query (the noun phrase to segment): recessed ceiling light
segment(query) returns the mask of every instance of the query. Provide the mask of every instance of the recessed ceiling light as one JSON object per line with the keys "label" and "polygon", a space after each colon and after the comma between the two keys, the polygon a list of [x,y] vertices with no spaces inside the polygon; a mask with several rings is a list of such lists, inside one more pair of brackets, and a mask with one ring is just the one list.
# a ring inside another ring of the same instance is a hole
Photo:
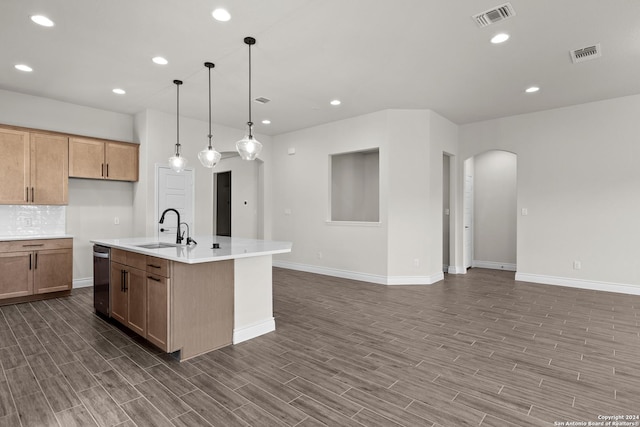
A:
{"label": "recessed ceiling light", "polygon": [[228,21],[232,18],[230,14],[227,10],[220,8],[216,9],[212,12],[212,17],[218,21],[224,22]]}
{"label": "recessed ceiling light", "polygon": [[341,101],[336,99],[337,100],[333,100],[329,103],[332,104],[330,105],[337,106],[341,104]]}
{"label": "recessed ceiling light", "polygon": [[23,64],[18,64],[14,66],[16,67],[15,68],[21,71],[28,72],[32,72],[33,70],[30,66]]}
{"label": "recessed ceiling light", "polygon": [[500,33],[498,34],[497,34],[491,38],[491,43],[495,44],[499,44],[504,42],[508,40],[510,36],[508,34],[504,33]]}
{"label": "recessed ceiling light", "polygon": [[47,27],[51,27],[54,26],[54,22],[47,17],[43,15],[34,15],[30,17],[33,22],[39,25]]}
{"label": "recessed ceiling light", "polygon": [[120,88],[116,88],[112,90],[112,92],[119,95],[122,95],[126,94],[126,91]]}
{"label": "recessed ceiling light", "polygon": [[528,88],[524,91],[527,93],[534,93],[539,91],[540,89],[540,88],[536,86],[533,86]]}
{"label": "recessed ceiling light", "polygon": [[168,64],[168,60],[163,57],[159,56],[155,56],[157,57],[152,58],[152,61],[157,64],[162,65],[166,65]]}
{"label": "recessed ceiling light", "polygon": [[262,119],[262,123],[267,125],[272,123],[271,122],[271,121],[267,119],[263,120]]}

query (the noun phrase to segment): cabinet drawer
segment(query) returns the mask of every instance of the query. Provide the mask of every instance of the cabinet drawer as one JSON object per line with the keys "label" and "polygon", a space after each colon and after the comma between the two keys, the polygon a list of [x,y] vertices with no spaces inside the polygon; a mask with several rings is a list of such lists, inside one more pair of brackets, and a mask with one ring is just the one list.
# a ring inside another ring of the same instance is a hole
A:
{"label": "cabinet drawer", "polygon": [[126,265],[127,256],[127,252],[123,250],[112,248],[110,252],[111,261],[114,262],[121,264]]}
{"label": "cabinet drawer", "polygon": [[72,243],[73,239],[67,238],[58,239],[54,238],[55,239],[45,239],[23,240],[8,241],[0,242],[0,252],[15,252],[34,251],[43,250],[66,249],[72,248]]}
{"label": "cabinet drawer", "polygon": [[111,260],[118,263],[133,267],[140,270],[146,270],[146,255],[128,251],[112,248],[111,251]]}
{"label": "cabinet drawer", "polygon": [[164,277],[170,277],[169,270],[169,262],[168,260],[150,256],[146,256],[146,271],[151,274]]}

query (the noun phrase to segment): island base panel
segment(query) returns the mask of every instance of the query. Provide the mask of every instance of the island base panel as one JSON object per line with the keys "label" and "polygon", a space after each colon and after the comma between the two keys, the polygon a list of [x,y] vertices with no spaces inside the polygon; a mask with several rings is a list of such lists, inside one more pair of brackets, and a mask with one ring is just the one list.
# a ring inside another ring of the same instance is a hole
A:
{"label": "island base panel", "polygon": [[214,262],[197,264],[173,263],[171,275],[172,286],[170,290],[171,294],[170,333],[170,352],[180,350],[180,359],[185,360],[216,349],[232,344],[232,339],[234,312],[234,264],[232,259]]}

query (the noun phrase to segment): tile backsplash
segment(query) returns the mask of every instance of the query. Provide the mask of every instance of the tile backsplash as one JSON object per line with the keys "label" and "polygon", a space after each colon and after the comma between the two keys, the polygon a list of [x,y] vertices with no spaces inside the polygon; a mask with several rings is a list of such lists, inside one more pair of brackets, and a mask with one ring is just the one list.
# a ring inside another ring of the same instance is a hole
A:
{"label": "tile backsplash", "polygon": [[0,236],[58,235],[66,233],[66,211],[65,206],[23,205],[0,205]]}

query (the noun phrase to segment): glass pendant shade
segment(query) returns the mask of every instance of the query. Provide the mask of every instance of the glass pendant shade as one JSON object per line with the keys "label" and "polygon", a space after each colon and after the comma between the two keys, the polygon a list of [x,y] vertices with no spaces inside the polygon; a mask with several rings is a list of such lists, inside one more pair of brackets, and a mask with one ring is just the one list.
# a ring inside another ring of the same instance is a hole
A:
{"label": "glass pendant shade", "polygon": [[209,146],[198,153],[198,157],[201,163],[204,167],[211,168],[215,167],[219,162],[221,158],[221,154],[214,149],[216,148]]}
{"label": "glass pendant shade", "polygon": [[181,154],[177,153],[175,155],[169,158],[169,164],[172,170],[176,171],[174,172],[179,172],[183,171],[186,167],[187,163],[187,158],[183,157],[179,155]]}
{"label": "glass pendant shade", "polygon": [[209,74],[209,132],[208,136],[209,140],[207,148],[204,149],[198,153],[198,158],[203,166],[208,168],[212,168],[216,166],[221,159],[221,154],[216,150],[212,146],[211,138],[213,137],[212,132],[212,124],[211,101],[211,69],[215,67],[214,63],[209,62],[205,62],[204,65],[208,70]]}
{"label": "glass pendant shade", "polygon": [[236,148],[240,156],[244,160],[255,160],[258,156],[262,149],[262,144],[249,132],[240,140],[236,142]]}
{"label": "glass pendant shade", "polygon": [[256,42],[255,38],[251,37],[244,37],[244,43],[248,46],[249,58],[249,86],[248,84],[249,92],[249,121],[247,122],[248,130],[247,134],[240,140],[236,142],[236,149],[240,156],[244,160],[252,161],[257,158],[261,151],[263,146],[258,140],[254,138],[252,133],[253,125],[251,114],[252,110],[251,105],[252,100],[251,95],[251,46],[255,44]]}

